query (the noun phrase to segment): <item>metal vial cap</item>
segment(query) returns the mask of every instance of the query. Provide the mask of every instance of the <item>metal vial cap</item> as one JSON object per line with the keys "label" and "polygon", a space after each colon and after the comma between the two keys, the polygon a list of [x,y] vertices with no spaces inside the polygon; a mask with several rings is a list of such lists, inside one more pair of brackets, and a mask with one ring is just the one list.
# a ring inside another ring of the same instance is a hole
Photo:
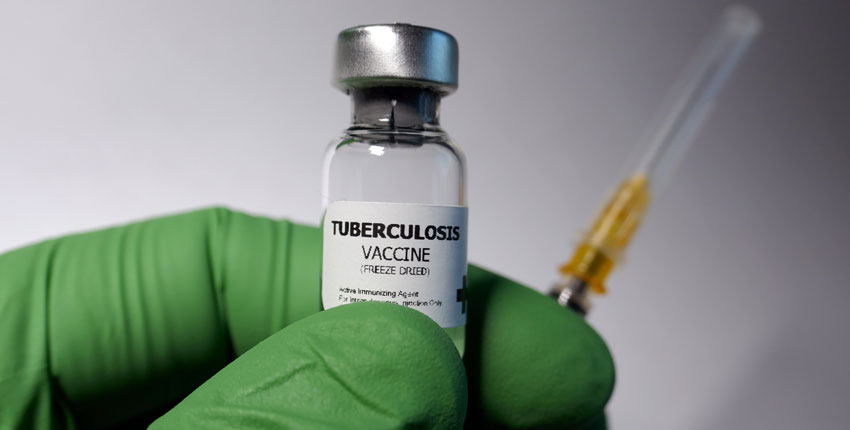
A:
{"label": "metal vial cap", "polygon": [[341,31],[337,37],[333,82],[334,86],[346,92],[355,89],[384,86],[408,86],[429,88],[443,94],[453,93],[458,87],[458,44],[453,36],[440,30],[408,24],[396,23],[358,26]]}

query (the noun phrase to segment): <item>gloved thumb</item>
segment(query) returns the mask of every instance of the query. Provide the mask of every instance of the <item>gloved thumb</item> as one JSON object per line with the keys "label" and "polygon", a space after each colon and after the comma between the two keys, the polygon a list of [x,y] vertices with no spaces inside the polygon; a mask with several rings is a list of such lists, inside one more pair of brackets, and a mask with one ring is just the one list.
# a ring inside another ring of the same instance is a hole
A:
{"label": "gloved thumb", "polygon": [[373,429],[448,429],[462,427],[467,405],[467,383],[463,364],[452,342],[442,329],[426,316],[414,310],[391,304],[372,302],[352,304],[328,310],[303,319],[283,329],[257,345],[213,376],[170,411],[152,424],[153,429],[237,428],[272,429],[284,428]]}

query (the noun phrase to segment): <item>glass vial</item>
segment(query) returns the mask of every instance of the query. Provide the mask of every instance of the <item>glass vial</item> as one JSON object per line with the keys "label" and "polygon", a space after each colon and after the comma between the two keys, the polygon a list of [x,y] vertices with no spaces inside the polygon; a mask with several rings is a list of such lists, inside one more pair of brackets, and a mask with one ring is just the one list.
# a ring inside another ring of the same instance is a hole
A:
{"label": "glass vial", "polygon": [[324,309],[360,301],[385,301],[413,308],[426,314],[446,330],[462,355],[464,350],[466,317],[467,221],[464,155],[439,126],[439,106],[441,97],[457,89],[457,43],[451,35],[438,30],[406,24],[360,26],[342,31],[338,37],[334,84],[351,96],[353,109],[352,124],[327,150],[323,166],[323,243],[322,298]]}

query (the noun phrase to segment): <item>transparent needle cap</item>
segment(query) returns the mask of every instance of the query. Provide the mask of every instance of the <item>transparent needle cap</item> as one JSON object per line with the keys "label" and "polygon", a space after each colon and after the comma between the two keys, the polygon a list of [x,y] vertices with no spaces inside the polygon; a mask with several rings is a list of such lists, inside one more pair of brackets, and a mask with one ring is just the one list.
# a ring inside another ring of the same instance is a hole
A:
{"label": "transparent needle cap", "polygon": [[697,134],[712,110],[715,100],[762,26],[755,12],[745,6],[735,5],[725,9],[716,23],[667,95],[655,120],[646,131],[637,148],[637,161],[631,170],[631,176],[644,175],[653,191],[657,191],[668,179],[694,141]]}

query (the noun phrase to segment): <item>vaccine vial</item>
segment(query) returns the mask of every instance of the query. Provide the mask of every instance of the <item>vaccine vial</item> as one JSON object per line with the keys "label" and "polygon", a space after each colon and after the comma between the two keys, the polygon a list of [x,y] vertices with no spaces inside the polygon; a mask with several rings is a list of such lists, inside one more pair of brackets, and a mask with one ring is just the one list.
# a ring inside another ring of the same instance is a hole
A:
{"label": "vaccine vial", "polygon": [[447,332],[462,355],[464,350],[467,306],[467,212],[464,155],[439,125],[440,99],[456,90],[458,80],[458,46],[453,36],[440,30],[406,24],[386,24],[354,27],[340,32],[337,41],[333,84],[350,96],[353,109],[351,126],[328,147],[323,164],[323,221],[322,300],[324,309],[362,301],[390,302],[415,309],[429,316]]}

